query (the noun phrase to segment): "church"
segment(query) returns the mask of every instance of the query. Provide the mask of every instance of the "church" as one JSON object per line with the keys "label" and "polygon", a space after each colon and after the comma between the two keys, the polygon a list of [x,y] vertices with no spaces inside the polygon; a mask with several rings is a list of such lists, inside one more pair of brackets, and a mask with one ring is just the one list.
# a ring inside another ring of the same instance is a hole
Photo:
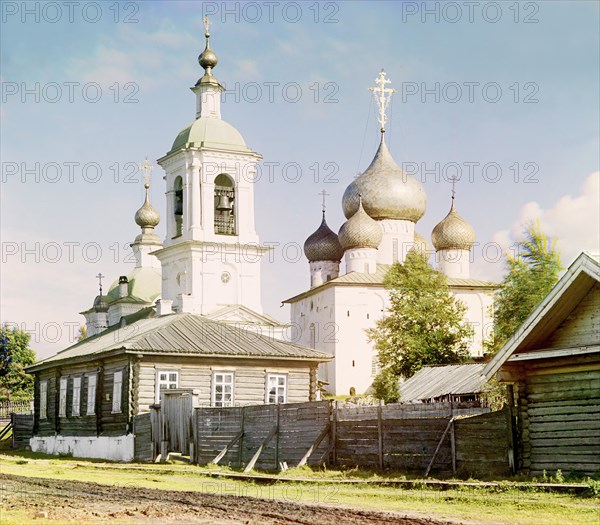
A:
{"label": "church", "polygon": [[[385,142],[386,109],[395,90],[385,86],[391,82],[382,70],[376,80],[377,87],[371,88],[379,110],[380,144],[369,167],[348,185],[343,195],[342,206],[346,221],[336,234],[326,223],[324,203],[321,225],[305,240],[304,251],[309,263],[310,288],[284,301],[291,305],[291,319],[301,335],[300,344],[326,352],[336,358],[320,369],[319,379],[327,391],[336,395],[367,393],[380,368],[373,344],[367,340],[366,329],[375,327],[377,320],[385,316],[390,300],[383,284],[384,278],[392,263],[402,263],[410,250],[415,249],[434,260],[438,270],[445,274],[450,292],[468,308],[464,320],[472,325],[474,333],[470,346],[471,356],[483,356],[483,344],[491,324],[492,295],[497,285],[470,277],[471,250],[476,240],[474,229],[457,211],[453,189],[450,210],[431,232],[432,250],[426,239],[416,231],[416,225],[426,212],[426,193],[420,182],[403,171],[393,158]],[[342,258],[345,266],[341,271]]]}
{"label": "church", "polygon": [[[426,194],[420,182],[402,172],[385,143],[386,107],[393,92],[382,70],[372,90],[378,100],[382,140],[368,169],[349,184],[341,202],[347,220],[335,234],[322,216],[321,224],[303,246],[309,263],[310,288],[284,301],[291,305],[291,323],[280,322],[262,311],[260,260],[270,249],[260,244],[254,218],[254,180],[261,155],[248,147],[240,132],[221,118],[221,98],[224,88],[212,72],[217,65],[206,22],[206,45],[198,60],[204,73],[191,89],[196,99],[194,121],[179,132],[166,154],[156,161],[164,169],[166,186],[166,233],[163,241],[154,231],[161,219],[149,200],[151,165],[146,161],[141,167],[146,176],[146,199],[134,216],[140,231],[131,244],[136,264],[128,274],[117,277],[104,295],[100,273],[100,291],[84,314],[88,337],[27,369],[35,378],[34,435],[30,444],[34,451],[121,460],[136,458],[135,416],[159,401],[165,389],[193,389],[199,403],[216,407],[252,404],[316,401],[322,389],[334,395],[368,392],[380,365],[365,332],[384,316],[390,302],[382,281],[391,264],[403,261],[410,248],[433,255],[428,242],[414,229],[426,210]],[[475,231],[457,212],[453,194],[450,210],[431,233],[437,267],[446,275],[450,291],[468,307],[466,321],[474,325],[471,355],[480,356],[495,284],[470,278],[469,267]],[[300,339],[284,341],[290,323]]]}

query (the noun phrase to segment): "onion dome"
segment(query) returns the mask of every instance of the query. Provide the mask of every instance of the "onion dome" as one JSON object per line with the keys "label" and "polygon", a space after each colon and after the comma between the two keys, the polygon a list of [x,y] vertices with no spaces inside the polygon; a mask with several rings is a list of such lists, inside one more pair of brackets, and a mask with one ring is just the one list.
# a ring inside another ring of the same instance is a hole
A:
{"label": "onion dome", "polygon": [[323,216],[321,224],[317,230],[307,238],[304,244],[304,252],[309,262],[318,261],[333,261],[340,262],[344,252],[337,235],[327,225],[325,217],[325,212],[323,212]]}
{"label": "onion dome", "polygon": [[432,251],[431,246],[425,237],[416,232],[414,234],[414,243],[411,249],[420,254],[428,257]]}
{"label": "onion dome", "polygon": [[413,177],[407,174],[396,164],[387,147],[382,135],[381,143],[370,166],[348,186],[343,196],[343,211],[347,218],[351,218],[358,208],[359,193],[362,197],[362,203],[367,214],[372,218],[378,220],[388,219],[405,220],[416,222],[424,215],[426,207],[426,194],[420,182]]}
{"label": "onion dome", "polygon": [[149,184],[146,183],[144,187],[145,187],[146,191],[145,201],[141,208],[136,211],[135,218],[135,222],[144,230],[149,229],[151,230],[159,224],[160,220],[160,216],[158,212],[151,206],[149,199]]}
{"label": "onion dome", "polygon": [[106,297],[101,294],[97,296],[96,297],[93,304],[93,308],[96,313],[104,313],[108,312],[109,305],[105,298]]}
{"label": "onion dome", "polygon": [[383,236],[382,230],[379,224],[367,214],[362,204],[361,194],[358,197],[358,208],[354,214],[343,224],[339,231],[338,237],[341,245],[344,250],[355,248],[378,248]]}
{"label": "onion dome", "polygon": [[471,225],[460,216],[456,211],[454,205],[454,197],[453,197],[450,211],[444,219],[435,226],[432,232],[431,238],[436,251],[447,249],[455,249],[470,250],[475,242],[476,238],[474,230]]}
{"label": "onion dome", "polygon": [[218,59],[215,53],[210,49],[209,42],[210,33],[206,32],[205,34],[206,40],[206,46],[204,51],[199,55],[198,60],[201,67],[205,69],[207,74],[211,74],[211,70],[218,64]]}

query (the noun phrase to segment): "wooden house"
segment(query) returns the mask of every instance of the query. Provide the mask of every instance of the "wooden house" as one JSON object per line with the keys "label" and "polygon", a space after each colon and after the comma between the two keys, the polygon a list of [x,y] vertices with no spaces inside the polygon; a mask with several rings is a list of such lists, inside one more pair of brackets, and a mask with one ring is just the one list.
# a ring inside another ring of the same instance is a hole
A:
{"label": "wooden house", "polygon": [[230,323],[219,322],[189,313],[157,316],[151,307],[124,319],[120,326],[112,327],[28,368],[35,378],[34,434],[30,442],[32,450],[49,453],[65,453],[80,457],[94,457],[126,461],[133,459],[135,446],[134,417],[160,401],[161,391],[176,389],[194,390],[199,405],[221,407],[239,405],[312,401],[317,397],[317,366],[332,357],[321,352],[245,330]]}
{"label": "wooden house", "polygon": [[484,369],[483,374],[488,378],[497,373],[500,380],[512,384],[517,408],[518,431],[520,435],[520,468],[527,473],[538,475],[544,471],[553,472],[560,468],[564,473],[570,472],[591,475],[600,471],[600,259],[583,252],[574,262],[548,295]]}

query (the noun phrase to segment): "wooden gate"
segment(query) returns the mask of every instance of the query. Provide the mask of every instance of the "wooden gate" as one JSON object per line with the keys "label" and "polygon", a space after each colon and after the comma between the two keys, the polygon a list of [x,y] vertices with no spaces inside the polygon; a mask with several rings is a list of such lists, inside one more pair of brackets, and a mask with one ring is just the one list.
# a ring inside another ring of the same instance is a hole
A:
{"label": "wooden gate", "polygon": [[192,390],[172,390],[161,393],[161,403],[158,417],[160,432],[160,450],[162,461],[166,460],[168,453],[173,452],[180,453],[183,455],[193,455],[193,445],[194,441],[193,432],[193,415],[196,396]]}

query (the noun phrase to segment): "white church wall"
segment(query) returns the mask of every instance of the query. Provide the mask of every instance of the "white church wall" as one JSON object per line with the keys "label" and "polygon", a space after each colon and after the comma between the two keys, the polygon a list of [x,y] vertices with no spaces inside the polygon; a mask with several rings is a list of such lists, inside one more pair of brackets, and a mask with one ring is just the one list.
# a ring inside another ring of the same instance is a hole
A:
{"label": "white church wall", "polygon": [[472,325],[474,332],[470,350],[472,356],[482,356],[484,352],[483,341],[489,339],[492,326],[491,307],[493,303],[493,297],[491,292],[481,290],[460,288],[449,288],[455,297],[463,302],[467,308],[465,315],[466,322]]}

